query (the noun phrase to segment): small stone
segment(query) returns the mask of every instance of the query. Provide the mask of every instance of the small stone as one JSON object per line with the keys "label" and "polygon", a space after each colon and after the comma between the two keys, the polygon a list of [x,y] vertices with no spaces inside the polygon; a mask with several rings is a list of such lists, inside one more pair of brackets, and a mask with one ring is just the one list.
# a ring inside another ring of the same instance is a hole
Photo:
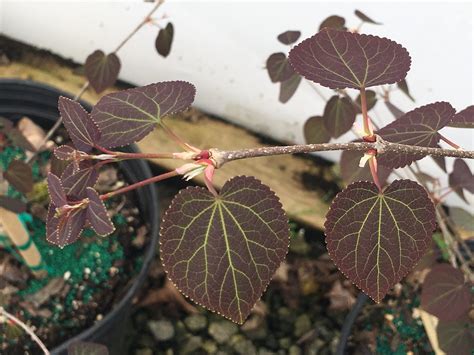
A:
{"label": "small stone", "polygon": [[272,351],[268,349],[264,348],[260,348],[258,352],[258,355],[275,355],[275,352]]}
{"label": "small stone", "polygon": [[317,338],[314,340],[306,346],[306,349],[305,354],[308,355],[316,355],[324,348],[325,344],[325,343],[322,339],[318,338]]}
{"label": "small stone", "polygon": [[280,347],[284,349],[288,349],[290,347],[291,343],[291,339],[287,337],[286,337],[279,339],[279,343]]}
{"label": "small stone", "polygon": [[234,335],[231,341],[232,346],[235,352],[240,355],[257,355],[257,353],[256,349],[251,340],[245,338],[244,336],[240,335]]}
{"label": "small stone", "polygon": [[292,345],[289,350],[289,355],[301,355],[302,353],[302,352],[299,346],[295,345]]}
{"label": "small stone", "polygon": [[173,325],[170,321],[164,320],[160,320],[158,321],[149,321],[147,324],[149,329],[154,337],[157,341],[166,341],[172,339],[175,333],[175,331]]}
{"label": "small stone", "polygon": [[206,352],[210,354],[214,354],[217,350],[217,346],[216,343],[210,340],[205,340],[202,346],[202,347]]}
{"label": "small stone", "polygon": [[200,314],[194,314],[185,318],[184,322],[187,328],[192,332],[197,332],[206,328],[207,324],[207,319],[204,315]]}
{"label": "small stone", "polygon": [[185,342],[183,346],[180,351],[180,354],[192,354],[201,347],[202,343],[202,338],[198,336],[190,336]]}
{"label": "small stone", "polygon": [[211,336],[220,344],[224,343],[230,339],[232,335],[234,335],[238,330],[237,326],[233,323],[229,321],[218,321],[210,324],[208,331]]}
{"label": "small stone", "polygon": [[299,338],[311,329],[311,322],[310,317],[306,314],[302,314],[296,319],[294,327],[294,333],[295,337]]}
{"label": "small stone", "polygon": [[142,349],[138,349],[135,351],[135,355],[153,355],[153,350],[149,348],[144,348]]}

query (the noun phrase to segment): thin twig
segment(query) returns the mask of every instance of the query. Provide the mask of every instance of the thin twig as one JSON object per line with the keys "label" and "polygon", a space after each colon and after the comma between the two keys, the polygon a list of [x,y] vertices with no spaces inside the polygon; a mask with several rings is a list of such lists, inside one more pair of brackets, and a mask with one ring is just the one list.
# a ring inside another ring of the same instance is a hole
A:
{"label": "thin twig", "polygon": [[49,355],[50,353],[49,351],[44,344],[39,338],[33,331],[33,330],[22,321],[13,315],[8,312],[2,307],[0,305],[0,314],[4,316],[8,319],[22,328],[25,332],[31,336],[31,337],[43,351],[45,355]]}

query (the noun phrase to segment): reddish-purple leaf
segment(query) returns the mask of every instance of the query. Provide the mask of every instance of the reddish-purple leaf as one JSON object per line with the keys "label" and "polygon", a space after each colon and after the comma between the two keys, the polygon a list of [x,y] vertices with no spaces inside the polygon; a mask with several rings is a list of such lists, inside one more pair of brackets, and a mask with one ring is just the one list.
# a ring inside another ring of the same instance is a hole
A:
{"label": "reddish-purple leaf", "polygon": [[459,112],[455,115],[454,116],[448,126],[462,128],[474,128],[474,105],[472,105]]}
{"label": "reddish-purple leaf", "polygon": [[58,207],[61,207],[67,204],[67,199],[66,194],[62,185],[60,178],[55,175],[51,173],[49,173],[47,177],[48,189],[49,194],[52,205],[53,204]]}
{"label": "reddish-purple leaf", "polygon": [[272,53],[267,60],[266,67],[270,78],[272,82],[276,83],[277,82],[282,82],[287,80],[291,78],[294,73],[294,71],[288,61],[285,54],[281,52],[277,53]]}
{"label": "reddish-purple leaf", "polygon": [[472,322],[469,318],[468,313],[463,317],[455,321],[448,322],[440,321],[437,326],[436,330],[439,344],[439,346],[447,355],[454,354],[460,355],[462,354],[471,355],[474,348],[474,333],[472,327]]}
{"label": "reddish-purple leaf", "polygon": [[296,73],[293,73],[293,74],[290,78],[286,80],[281,82],[280,85],[279,101],[283,103],[285,103],[293,96],[297,89],[301,81],[302,77]]}
{"label": "reddish-purple leaf", "polygon": [[413,97],[411,95],[409,91],[408,85],[405,78],[397,83],[398,88],[409,98],[414,102],[415,101]]}
{"label": "reddish-purple leaf", "polygon": [[88,187],[93,187],[98,180],[99,174],[97,169],[94,164],[84,161],[79,165],[79,170],[75,171],[74,162],[69,164],[70,165],[66,168],[61,176],[61,180],[62,184],[67,196],[71,196],[78,200],[86,197],[87,193],[86,192]]}
{"label": "reddish-purple leaf", "polygon": [[33,188],[33,179],[32,170],[30,166],[22,161],[18,160],[13,160],[9,165],[7,169],[3,175],[6,180],[17,190],[25,194],[30,192]]}
{"label": "reddish-purple leaf", "polygon": [[56,245],[62,248],[67,245],[74,243],[80,236],[86,222],[86,209],[84,208],[71,209],[59,215],[54,204],[50,204],[48,211],[46,226],[46,234],[48,242]]}
{"label": "reddish-purple leaf", "polygon": [[412,269],[425,253],[431,242],[432,234],[436,225],[434,206],[426,191],[421,185],[409,180],[396,180],[381,193],[372,182],[355,182],[337,195],[332,204],[325,223],[327,248],[330,256],[338,267],[347,277],[376,302],[380,302],[389,290],[405,276]]}
{"label": "reddish-purple leaf", "polygon": [[426,277],[423,283],[423,287],[421,297],[421,307],[426,311],[434,315],[443,321],[450,321],[458,319],[469,311],[471,304],[470,286],[465,282],[463,272],[455,268],[448,264],[438,264],[432,268]]}
{"label": "reddish-purple leaf", "polygon": [[[341,175],[345,183],[348,185],[356,181],[372,181],[372,177],[368,163],[363,167],[359,167],[359,162],[363,155],[363,152],[353,151],[343,151],[340,160],[340,167]],[[384,186],[388,178],[392,171],[392,169],[379,165],[378,168],[378,175],[380,182]]]}
{"label": "reddish-purple leaf", "polygon": [[[440,139],[440,135],[438,131],[449,123],[456,110],[448,103],[442,102],[435,103],[420,107],[407,113],[402,117],[381,129],[376,133],[389,142],[410,145],[428,147],[436,147]],[[424,157],[424,154],[398,153],[384,153],[377,158],[379,163],[388,167],[395,168],[403,167],[411,163]]]}
{"label": "reddish-purple leaf", "polygon": [[331,138],[330,134],[327,131],[325,127],[324,118],[319,116],[312,116],[305,122],[304,129],[304,134],[307,145],[308,144],[328,143]]}
{"label": "reddish-purple leaf", "polygon": [[179,193],[173,200],[162,221],[160,254],[168,276],[181,292],[203,306],[226,317],[239,324],[244,322],[256,302],[261,296],[288,251],[289,237],[288,220],[276,195],[266,186],[254,178],[239,176],[226,182],[217,198],[206,189],[199,187],[189,187]]}
{"label": "reddish-purple leaf", "polygon": [[278,35],[277,39],[282,43],[286,45],[289,45],[295,43],[299,38],[302,32],[294,30],[290,30],[285,32],[284,32],[279,35]]}
{"label": "reddish-purple leaf", "polygon": [[356,117],[356,112],[353,104],[350,100],[345,97],[340,97],[336,95],[330,98],[325,107],[323,116],[324,120],[325,127],[327,131],[333,138],[337,138],[351,129]]}
{"label": "reddish-purple leaf", "polygon": [[338,30],[346,30],[345,23],[346,22],[344,18],[336,15],[332,15],[325,19],[320,25],[319,29],[320,31],[325,28],[330,28]]}
{"label": "reddish-purple leaf", "polygon": [[365,22],[377,25],[382,25],[382,23],[377,22],[372,19],[362,12],[358,10],[355,10],[355,15],[364,22]]}
{"label": "reddish-purple leaf", "polygon": [[64,170],[68,167],[71,162],[66,160],[61,160],[59,159],[53,154],[50,161],[51,163],[50,172],[56,175],[57,176],[62,176]]}
{"label": "reddish-purple leaf", "polygon": [[[377,99],[375,91],[371,90],[366,90],[366,96],[367,110],[369,111],[376,105],[377,101]],[[356,105],[354,105],[355,110],[358,114],[362,114],[361,107],[361,100],[360,95],[358,95],[355,101]]]}
{"label": "reddish-purple leaf", "polygon": [[322,85],[333,89],[352,88],[356,89],[373,86],[394,83],[404,79],[410,67],[411,59],[406,49],[391,40],[374,36],[328,29],[324,29],[312,37],[305,40],[291,50],[289,56],[289,60],[295,71],[306,78]]}
{"label": "reddish-purple leaf", "polygon": [[474,176],[471,172],[467,164],[464,160],[457,158],[454,163],[453,170],[449,175],[449,181],[450,187],[454,189],[459,196],[466,201],[463,190],[465,189],[471,193],[474,193]]}
{"label": "reddish-purple leaf", "polygon": [[68,351],[67,355],[108,355],[109,353],[107,347],[101,344],[89,342],[78,341],[73,343],[68,347],[67,351]]}
{"label": "reddish-purple leaf", "polygon": [[387,108],[392,114],[396,120],[397,119],[398,119],[404,115],[406,113],[401,110],[390,101],[389,100],[385,100],[387,101],[384,101]]}
{"label": "reddish-purple leaf", "polygon": [[74,157],[75,152],[76,154],[76,149],[68,145],[62,145],[54,149],[54,155],[60,160],[66,160],[64,161],[72,160]]}
{"label": "reddish-purple leaf", "polygon": [[121,66],[120,60],[114,52],[107,55],[101,50],[96,50],[87,57],[84,68],[85,70],[85,75],[96,92],[100,93],[115,83],[118,77]]}
{"label": "reddish-purple leaf", "polygon": [[103,96],[94,107],[92,111],[92,118],[97,123],[102,134],[99,144],[103,147],[108,148],[126,145],[133,143],[141,139],[151,132],[160,121],[161,117],[187,109],[192,103],[194,99],[196,91],[194,86],[188,82],[180,81],[172,81],[153,84],[142,87],[126,90]]}
{"label": "reddish-purple leaf", "polygon": [[13,198],[6,196],[0,196],[0,207],[2,207],[8,210],[18,214],[26,211],[26,207],[27,207],[26,203],[19,199]]}
{"label": "reddish-purple leaf", "polygon": [[160,30],[155,41],[155,47],[157,51],[161,56],[166,57],[168,56],[171,50],[174,34],[174,29],[173,25],[170,21],[166,26],[165,28],[160,29]]}
{"label": "reddish-purple leaf", "polygon": [[62,96],[59,99],[59,109],[63,122],[74,145],[77,149],[86,152],[90,152],[94,146],[95,143],[99,141],[101,133],[99,129],[86,110],[77,102]]}
{"label": "reddish-purple leaf", "polygon": [[115,228],[108,215],[107,210],[105,206],[97,192],[93,188],[89,187],[87,189],[87,196],[90,200],[87,210],[87,218],[95,232],[101,236],[105,236],[111,234],[115,229]]}

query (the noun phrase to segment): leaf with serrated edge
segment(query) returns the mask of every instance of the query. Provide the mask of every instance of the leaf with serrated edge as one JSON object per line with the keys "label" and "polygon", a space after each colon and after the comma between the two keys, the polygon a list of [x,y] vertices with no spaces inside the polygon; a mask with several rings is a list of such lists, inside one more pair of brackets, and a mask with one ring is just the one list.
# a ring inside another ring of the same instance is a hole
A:
{"label": "leaf with serrated edge", "polygon": [[295,43],[299,38],[302,32],[294,30],[290,30],[285,32],[284,32],[277,36],[278,42],[279,40],[282,44],[289,45]]}
{"label": "leaf with serrated edge", "polygon": [[237,176],[225,183],[219,195],[215,197],[206,189],[199,187],[189,187],[181,191],[173,200],[162,222],[160,242],[160,254],[165,269],[171,281],[188,297],[207,308],[224,316],[239,324],[243,323],[262,294],[288,251],[289,237],[289,229],[288,220],[276,195],[269,188],[253,177]]}
{"label": "leaf with serrated edge", "polygon": [[327,143],[331,138],[330,134],[327,131],[325,127],[324,118],[320,116],[312,116],[305,122],[304,129],[304,133],[305,139],[307,144],[312,144]]}
{"label": "leaf with serrated edge", "polygon": [[432,268],[424,280],[421,296],[421,307],[426,311],[436,316],[439,320],[446,321],[452,321],[458,319],[469,311],[471,303],[470,288],[464,279],[464,275],[462,271],[453,267],[448,264],[438,264]]}
{"label": "leaf with serrated edge", "polygon": [[115,83],[118,77],[120,71],[121,65],[119,57],[114,52],[107,55],[101,50],[96,50],[87,57],[84,67],[85,75],[96,92],[100,93]]}
{"label": "leaf with serrated edge", "polygon": [[296,72],[308,79],[332,89],[352,88],[359,89],[365,87],[394,83],[404,79],[410,67],[411,59],[405,48],[395,42],[385,38],[330,29],[324,29],[312,37],[305,40],[291,50],[289,56],[289,60]]}
{"label": "leaf with serrated edge", "polygon": [[25,194],[30,192],[33,188],[33,179],[32,170],[30,166],[24,162],[19,160],[13,160],[9,165],[7,169],[3,175],[6,180],[17,190]]}
{"label": "leaf with serrated edge", "polygon": [[62,184],[67,196],[71,196],[77,199],[81,199],[87,197],[86,191],[87,187],[93,187],[98,180],[99,174],[97,169],[93,163],[83,161],[80,165],[78,171],[74,172],[74,162],[68,165],[61,176]]}
{"label": "leaf with serrated edge", "polygon": [[[432,104],[426,105],[409,112],[395,121],[384,127],[377,132],[384,140],[394,143],[426,147],[436,147],[440,139],[440,135],[438,131],[449,123],[455,111],[449,103],[445,102],[438,102]],[[377,157],[378,164],[393,168],[400,168],[424,157],[424,154],[402,153],[398,152],[394,153],[388,152]]]}
{"label": "leaf with serrated edge", "polygon": [[68,346],[67,352],[68,351],[67,355],[108,355],[109,353],[107,347],[101,344],[97,344],[97,343],[77,341]]}
{"label": "leaf with serrated edge", "polygon": [[86,209],[74,209],[70,210],[66,213],[64,213],[60,216],[57,216],[56,211],[56,207],[54,204],[50,204],[48,211],[46,225],[46,231],[47,241],[60,247],[63,248],[67,245],[74,243],[80,236],[86,221]]}
{"label": "leaf with serrated edge", "polygon": [[434,206],[426,191],[421,185],[409,180],[396,180],[380,194],[375,184],[368,182],[354,182],[336,196],[326,217],[325,227],[326,241],[329,255],[341,271],[358,287],[375,301],[380,302],[389,290],[405,276],[412,269],[425,253],[431,242],[431,237],[436,225]]}
{"label": "leaf with serrated edge", "polygon": [[77,150],[68,145],[62,145],[54,149],[54,155],[60,160],[72,160],[73,156],[73,155],[76,151]]}
{"label": "leaf with serrated edge", "polygon": [[270,78],[272,82],[276,83],[277,82],[282,82],[287,80],[291,78],[294,73],[294,71],[288,61],[285,54],[281,52],[271,54],[267,60],[266,67]]}
{"label": "leaf with serrated edge", "polygon": [[472,174],[469,167],[466,162],[462,159],[459,158],[455,160],[453,167],[453,171],[449,175],[449,183],[450,187],[454,189],[459,196],[467,202],[463,191],[464,189],[474,194],[474,174]]}
{"label": "leaf with serrated edge", "polygon": [[325,127],[327,131],[333,138],[337,138],[351,129],[356,117],[356,112],[353,103],[348,99],[344,97],[340,97],[336,95],[330,98],[325,107],[323,116],[324,120]]}
{"label": "leaf with serrated edge", "polygon": [[63,122],[74,145],[77,149],[86,152],[90,152],[94,146],[94,145],[100,138],[100,131],[96,124],[94,123],[89,114],[77,101],[74,101],[65,97],[61,96],[58,102],[59,109]]}
{"label": "leaf with serrated edge", "polygon": [[155,41],[155,47],[157,51],[161,56],[166,57],[168,56],[171,50],[174,34],[174,28],[172,23],[171,22],[167,24],[165,28],[160,29],[160,30]]}
{"label": "leaf with serrated edge", "polygon": [[140,140],[151,132],[164,116],[185,110],[192,104],[196,91],[192,84],[182,81],[171,81],[158,83],[114,93],[102,97],[92,110],[92,118],[98,125],[102,133],[99,143],[102,147],[109,148],[127,145]]}
{"label": "leaf with serrated edge", "polygon": [[382,23],[377,22],[372,19],[365,14],[359,10],[355,10],[354,14],[360,19],[364,22],[370,23],[372,24],[381,25]]}
{"label": "leaf with serrated edge", "polygon": [[474,334],[472,330],[472,322],[469,318],[468,313],[465,316],[455,321],[446,322],[442,321],[439,322],[436,329],[439,345],[439,347],[449,355],[451,354],[466,355],[471,354],[474,347]]}
{"label": "leaf with serrated edge", "polygon": [[293,74],[290,78],[286,80],[281,82],[280,85],[279,101],[283,103],[285,103],[293,96],[297,89],[301,81],[302,77],[296,73],[293,73]]}
{"label": "leaf with serrated edge", "polygon": [[327,17],[320,25],[319,29],[320,31],[325,28],[331,28],[339,30],[346,30],[345,23],[346,22],[344,18],[336,15],[332,15],[332,16]]}
{"label": "leaf with serrated edge", "polygon": [[452,127],[463,128],[474,128],[474,105],[472,105],[459,112],[455,115],[454,116],[448,126]]}
{"label": "leaf with serrated edge", "polygon": [[105,236],[111,234],[115,229],[115,228],[108,215],[107,210],[105,206],[97,192],[93,188],[89,187],[87,189],[87,196],[89,200],[89,204],[87,208],[87,218],[96,233],[101,236]]}
{"label": "leaf with serrated edge", "polygon": [[67,199],[66,194],[62,185],[60,178],[55,175],[48,172],[47,181],[48,190],[51,202],[57,207],[61,207],[67,204]]}

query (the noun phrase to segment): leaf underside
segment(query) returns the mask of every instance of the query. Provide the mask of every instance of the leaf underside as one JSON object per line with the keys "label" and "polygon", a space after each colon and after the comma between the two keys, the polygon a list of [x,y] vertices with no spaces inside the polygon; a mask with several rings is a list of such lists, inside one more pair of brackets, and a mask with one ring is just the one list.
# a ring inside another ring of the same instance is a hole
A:
{"label": "leaf underside", "polygon": [[474,347],[474,333],[472,329],[472,322],[467,314],[464,317],[455,321],[448,322],[440,321],[437,326],[436,330],[440,348],[447,354],[471,354]]}
{"label": "leaf underside", "polygon": [[266,67],[270,78],[273,83],[286,81],[291,78],[294,73],[294,71],[288,61],[285,54],[281,52],[277,53],[272,53],[267,60]]}
{"label": "leaf underside", "polygon": [[305,40],[291,50],[289,56],[289,60],[296,72],[308,79],[332,89],[352,88],[357,89],[373,86],[394,83],[404,79],[410,67],[411,59],[405,48],[389,39],[368,35],[353,33],[326,28],[312,37]]}
{"label": "leaf underside", "polygon": [[297,89],[302,79],[302,78],[299,74],[295,73],[293,73],[291,77],[288,79],[280,83],[279,101],[283,103],[286,103],[293,96]]}
{"label": "leaf underside", "polygon": [[320,31],[325,28],[330,28],[338,30],[342,30],[344,31],[346,30],[345,23],[346,22],[344,18],[336,15],[333,15],[328,17],[320,24],[319,31]]}
{"label": "leaf underside", "polygon": [[474,128],[474,105],[472,105],[459,112],[455,115],[454,116],[448,126],[460,128]]}
{"label": "leaf underside", "polygon": [[166,57],[168,56],[171,50],[174,34],[174,28],[172,23],[171,22],[167,24],[165,28],[161,29],[160,30],[155,41],[155,47],[157,51],[161,56]]}
{"label": "leaf underside", "polygon": [[463,200],[467,201],[464,194],[464,189],[474,194],[474,174],[472,174],[469,167],[466,162],[462,159],[459,158],[455,160],[453,167],[453,171],[449,175],[449,184]]}
{"label": "leaf underside", "polygon": [[187,109],[193,101],[195,96],[195,88],[192,84],[182,81],[172,81],[168,82],[162,82],[141,87],[122,91],[104,96],[99,101],[94,107],[92,111],[92,117],[99,127],[102,133],[99,143],[102,147],[109,148],[127,145],[135,142],[141,139],[151,132],[160,121],[161,117]]}
{"label": "leaf underside", "polygon": [[350,100],[345,97],[340,97],[336,95],[332,97],[327,103],[323,114],[325,127],[327,131],[333,138],[337,138],[343,134],[349,131],[354,123],[356,116],[356,112],[354,108],[353,104]]}
{"label": "leaf underside", "polygon": [[[395,121],[384,127],[376,133],[389,142],[415,146],[430,147],[436,147],[441,137],[438,131],[449,123],[455,111],[449,103],[445,102],[439,102],[426,105],[409,112]],[[378,163],[385,166],[393,168],[400,168],[424,157],[426,155],[420,154],[393,152],[388,152],[381,155],[377,158]]]}
{"label": "leaf underside", "polygon": [[325,229],[328,253],[340,270],[358,287],[376,302],[380,302],[389,290],[412,269],[425,253],[431,242],[431,237],[436,225],[434,206],[424,188],[411,180],[396,180],[380,194],[376,185],[370,182],[355,182],[336,196],[326,217]]}
{"label": "leaf underside", "polygon": [[277,36],[278,42],[279,40],[282,44],[289,45],[295,43],[299,38],[301,34],[301,32],[296,30],[291,30],[284,32]]}
{"label": "leaf underside", "polygon": [[96,50],[87,57],[84,68],[85,74],[91,85],[97,93],[100,93],[115,83],[119,74],[121,66],[120,60],[114,52],[107,55],[101,50]]}
{"label": "leaf underside", "polygon": [[181,192],[175,197],[162,222],[160,254],[168,276],[181,292],[203,306],[226,317],[239,324],[244,322],[254,305],[261,296],[288,251],[289,237],[288,220],[276,195],[266,186],[252,177],[238,176],[226,182],[218,196],[214,197],[208,190],[198,187],[189,187]]}
{"label": "leaf underside", "polygon": [[312,144],[327,143],[331,138],[330,134],[327,131],[325,127],[324,118],[320,116],[312,116],[305,122],[304,129],[304,133],[305,139],[307,144]]}

